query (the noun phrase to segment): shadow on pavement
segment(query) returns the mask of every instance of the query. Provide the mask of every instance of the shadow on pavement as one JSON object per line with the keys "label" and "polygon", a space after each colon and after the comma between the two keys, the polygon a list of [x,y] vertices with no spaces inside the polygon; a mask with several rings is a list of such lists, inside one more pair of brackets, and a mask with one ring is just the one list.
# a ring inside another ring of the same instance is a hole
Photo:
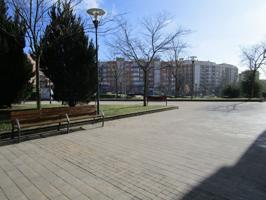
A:
{"label": "shadow on pavement", "polygon": [[248,200],[266,200],[266,131],[264,131],[248,149],[234,166],[230,167],[224,167],[219,170],[214,174],[203,181],[197,186],[183,196],[182,200]]}
{"label": "shadow on pavement", "polygon": [[231,103],[233,104],[219,106],[213,107],[208,108],[208,111],[216,111],[227,112],[231,112],[237,110],[238,106],[243,105],[241,104],[245,104],[245,102],[242,102],[238,103]]}
{"label": "shadow on pavement", "polygon": [[[48,129],[47,131],[44,127],[44,129],[36,130],[31,130],[27,132],[23,132],[23,134],[21,137],[21,142],[43,138],[45,138],[55,136],[59,136],[65,134],[67,134],[65,128],[62,128],[60,131],[52,129],[50,130]],[[16,144],[18,141],[18,139],[16,135],[14,139],[11,139],[11,133],[5,133],[7,134],[2,134],[0,137],[0,147],[3,146]],[[69,133],[69,134],[74,133],[78,131],[89,130],[100,128],[102,128],[102,126],[97,126],[93,124],[84,124],[86,125],[75,126],[71,127]]]}

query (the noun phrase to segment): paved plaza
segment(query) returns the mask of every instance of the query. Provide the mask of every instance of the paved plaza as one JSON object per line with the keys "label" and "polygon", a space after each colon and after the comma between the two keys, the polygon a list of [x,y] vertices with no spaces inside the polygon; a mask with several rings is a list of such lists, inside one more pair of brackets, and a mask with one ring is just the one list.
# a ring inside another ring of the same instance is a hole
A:
{"label": "paved plaza", "polygon": [[83,130],[67,134],[27,141],[17,144],[0,147],[0,200],[87,200],[127,200],[131,199],[194,200],[266,200],[266,131],[266,103],[259,103],[183,102],[172,102],[169,104],[178,105],[181,109],[107,122],[105,127],[95,126],[84,126]]}

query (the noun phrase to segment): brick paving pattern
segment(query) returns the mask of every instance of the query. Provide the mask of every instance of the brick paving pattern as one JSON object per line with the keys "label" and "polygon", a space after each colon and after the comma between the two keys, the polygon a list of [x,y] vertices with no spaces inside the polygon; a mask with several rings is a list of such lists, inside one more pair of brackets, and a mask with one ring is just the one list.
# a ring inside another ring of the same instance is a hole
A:
{"label": "brick paving pattern", "polygon": [[266,200],[266,135],[264,131],[266,127],[266,103],[179,103],[172,103],[180,106],[180,110],[175,110],[108,122],[104,128],[84,126],[84,130],[66,135],[62,135],[23,142],[19,144],[0,147],[0,200],[87,200],[131,200],[135,199],[188,200]]}

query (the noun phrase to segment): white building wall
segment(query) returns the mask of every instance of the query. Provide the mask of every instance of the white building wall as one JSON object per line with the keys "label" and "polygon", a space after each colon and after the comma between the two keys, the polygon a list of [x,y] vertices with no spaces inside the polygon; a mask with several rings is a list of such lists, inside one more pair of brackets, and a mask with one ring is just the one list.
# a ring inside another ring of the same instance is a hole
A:
{"label": "white building wall", "polygon": [[161,71],[160,69],[161,65],[160,62],[155,62],[154,71],[154,94],[159,94],[160,92],[160,83],[161,83],[160,79],[160,75]]}
{"label": "white building wall", "polygon": [[200,86],[201,72],[200,74],[201,65],[196,63],[195,62],[194,73],[194,90],[197,91],[198,91]]}

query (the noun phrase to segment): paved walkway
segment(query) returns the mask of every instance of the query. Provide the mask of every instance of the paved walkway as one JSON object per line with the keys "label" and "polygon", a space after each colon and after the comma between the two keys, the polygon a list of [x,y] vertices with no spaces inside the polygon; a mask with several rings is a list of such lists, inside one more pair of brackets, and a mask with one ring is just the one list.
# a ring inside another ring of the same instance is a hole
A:
{"label": "paved walkway", "polygon": [[85,130],[68,134],[29,141],[18,144],[0,147],[0,200],[42,200],[46,199],[55,200],[111,200],[143,199],[204,200],[266,200],[266,133],[263,133],[266,128],[266,103],[178,103],[180,109],[166,112],[108,122],[104,128],[97,128],[89,126],[84,127]]}

